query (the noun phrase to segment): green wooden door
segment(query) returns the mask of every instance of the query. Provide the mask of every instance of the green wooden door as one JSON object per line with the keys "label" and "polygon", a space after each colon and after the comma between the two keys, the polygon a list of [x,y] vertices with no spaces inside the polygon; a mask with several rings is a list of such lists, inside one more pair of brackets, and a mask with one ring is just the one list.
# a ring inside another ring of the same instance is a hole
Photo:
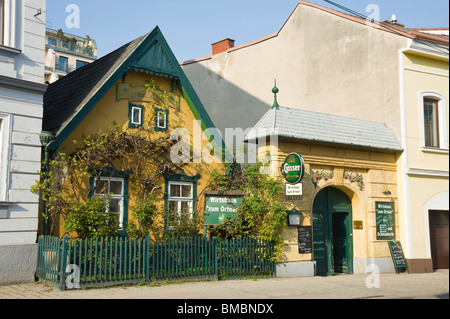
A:
{"label": "green wooden door", "polygon": [[332,235],[333,251],[334,273],[350,273],[352,263],[351,256],[351,237],[349,234],[350,229],[351,221],[349,223],[349,213],[341,212],[334,212],[332,215],[332,229],[333,227]]}
{"label": "green wooden door", "polygon": [[315,199],[313,207],[314,260],[316,261],[316,271],[317,275],[322,276],[331,275],[335,273],[353,273],[353,256],[352,223],[352,211],[351,202],[347,195],[341,191],[332,187],[328,187],[319,192]]}

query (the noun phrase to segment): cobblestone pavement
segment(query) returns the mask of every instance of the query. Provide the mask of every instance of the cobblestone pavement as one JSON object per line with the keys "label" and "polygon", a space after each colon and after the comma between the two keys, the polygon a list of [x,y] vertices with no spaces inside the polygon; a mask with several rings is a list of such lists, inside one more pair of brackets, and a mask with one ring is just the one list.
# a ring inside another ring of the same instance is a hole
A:
{"label": "cobblestone pavement", "polygon": [[439,270],[428,274],[380,274],[379,281],[379,287],[367,288],[378,284],[368,275],[340,275],[328,277],[314,277],[234,280],[199,282],[190,282],[152,286],[124,286],[104,288],[61,291],[55,288],[42,284],[35,283],[5,286],[0,286],[0,299],[140,299],[198,299],[202,300],[213,299],[225,300],[230,299],[254,300],[275,299],[449,299],[449,270]]}

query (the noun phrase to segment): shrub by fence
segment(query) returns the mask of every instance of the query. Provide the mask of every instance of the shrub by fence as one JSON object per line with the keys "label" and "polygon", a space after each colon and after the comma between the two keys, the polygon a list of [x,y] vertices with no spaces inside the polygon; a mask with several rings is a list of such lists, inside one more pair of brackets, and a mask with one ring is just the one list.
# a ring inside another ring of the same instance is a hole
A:
{"label": "shrub by fence", "polygon": [[273,243],[257,238],[245,238],[232,240],[224,242],[218,242],[216,238],[191,237],[171,239],[156,243],[150,243],[149,237],[142,240],[119,237],[113,238],[100,238],[80,240],[70,240],[66,236],[62,239],[48,236],[41,236],[38,241],[37,267],[36,274],[40,281],[58,287],[61,291],[70,288],[97,287],[134,283],[176,279],[203,278],[224,279],[229,278],[255,276],[275,276],[274,247]]}

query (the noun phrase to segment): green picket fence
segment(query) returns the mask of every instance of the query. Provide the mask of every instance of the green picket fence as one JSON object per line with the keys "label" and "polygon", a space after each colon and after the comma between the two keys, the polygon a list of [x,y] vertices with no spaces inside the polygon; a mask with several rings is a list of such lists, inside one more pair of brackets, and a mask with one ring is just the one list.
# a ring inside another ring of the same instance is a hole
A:
{"label": "green picket fence", "polygon": [[275,276],[275,264],[273,260],[274,250],[273,244],[258,238],[244,238],[218,243],[216,238],[190,237],[171,239],[156,243],[151,243],[148,237],[142,240],[119,237],[113,238],[100,238],[69,241],[67,237],[61,239],[48,236],[41,236],[38,241],[37,267],[36,274],[40,281],[58,287],[62,290],[69,288],[99,287],[123,284],[175,279],[204,278],[224,279],[228,278],[252,276]]}

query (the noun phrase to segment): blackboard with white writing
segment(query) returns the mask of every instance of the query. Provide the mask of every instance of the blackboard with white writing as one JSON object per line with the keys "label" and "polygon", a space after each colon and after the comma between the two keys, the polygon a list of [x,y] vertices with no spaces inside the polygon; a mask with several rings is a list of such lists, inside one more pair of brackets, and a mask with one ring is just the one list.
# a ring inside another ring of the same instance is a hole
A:
{"label": "blackboard with white writing", "polygon": [[299,226],[298,229],[298,240],[299,254],[304,254],[311,253],[313,252],[312,231],[312,227],[310,226]]}
{"label": "blackboard with white writing", "polygon": [[392,258],[394,265],[395,268],[406,268],[408,267],[407,262],[404,255],[401,243],[400,241],[389,241],[389,246]]}

